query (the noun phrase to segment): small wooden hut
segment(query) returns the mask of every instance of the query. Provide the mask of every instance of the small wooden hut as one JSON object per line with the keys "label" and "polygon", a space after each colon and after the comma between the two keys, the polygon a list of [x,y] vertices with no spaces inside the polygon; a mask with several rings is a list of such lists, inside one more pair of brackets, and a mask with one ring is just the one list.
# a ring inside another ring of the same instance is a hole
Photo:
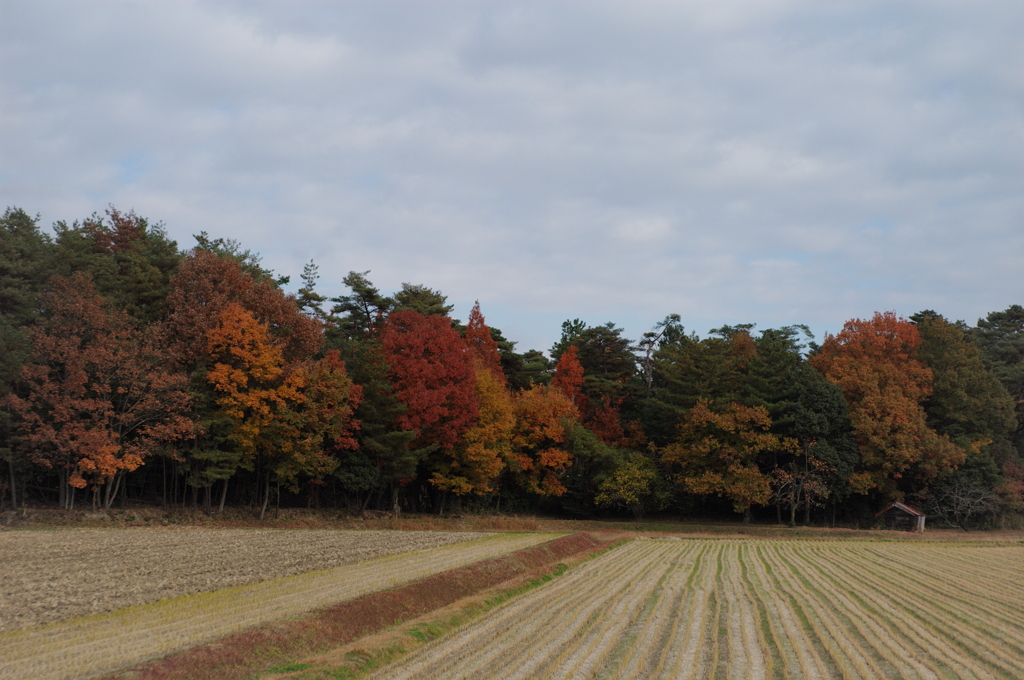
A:
{"label": "small wooden hut", "polygon": [[875,516],[884,516],[886,530],[896,530],[923,533],[925,526],[925,514],[912,507],[899,502],[894,502],[879,512]]}

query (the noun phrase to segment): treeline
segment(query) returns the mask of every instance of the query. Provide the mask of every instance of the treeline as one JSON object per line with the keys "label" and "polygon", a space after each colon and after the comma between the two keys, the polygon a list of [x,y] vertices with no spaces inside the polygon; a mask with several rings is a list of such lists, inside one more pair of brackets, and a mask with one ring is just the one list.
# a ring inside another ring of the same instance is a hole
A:
{"label": "treeline", "polygon": [[342,278],[350,293],[330,299],[317,293],[318,268],[307,264],[297,296],[237,242],[198,235],[193,249],[183,253],[160,226],[116,210],[43,233],[31,215],[9,208],[0,220],[0,448],[7,469],[0,486],[4,506],[43,502],[65,509],[140,503],[201,506],[213,514],[229,504],[249,506],[263,516],[272,505],[436,512],[458,511],[549,512],[578,517],[669,511],[688,516],[754,516],[781,522],[866,522],[891,499],[913,503],[953,525],[1018,526],[1024,513],[1024,307],[990,314],[974,328],[927,310],[904,320],[889,312],[850,322],[817,346],[803,325],[756,331],[752,325],[725,326],[700,339],[671,314],[635,343],[612,323],[595,327],[572,319],[547,355],[535,349],[522,353],[474,307],[465,325],[452,318],[444,295],[425,286],[405,284],[393,295],[382,294],[363,271]]}

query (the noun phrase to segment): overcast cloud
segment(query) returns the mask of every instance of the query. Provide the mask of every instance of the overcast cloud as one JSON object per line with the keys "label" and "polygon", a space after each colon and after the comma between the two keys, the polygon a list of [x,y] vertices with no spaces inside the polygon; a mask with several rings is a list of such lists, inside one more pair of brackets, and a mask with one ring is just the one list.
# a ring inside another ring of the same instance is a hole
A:
{"label": "overcast cloud", "polygon": [[1008,2],[764,2],[348,2],[5,2],[0,5],[0,202],[40,214],[43,224],[85,217],[112,204],[162,223],[183,248],[201,229],[261,252],[265,265],[296,280],[311,257],[320,266],[322,292],[338,296],[346,272],[371,270],[370,280],[389,293],[408,280],[447,293],[462,320],[476,298],[488,319],[523,349],[550,347],[564,318],[617,322],[634,339],[670,312],[701,335],[721,324],[756,323],[759,329],[804,322],[820,333],[839,330],[845,320],[891,309],[907,316],[926,307],[968,321],[1024,300],[1024,4]]}

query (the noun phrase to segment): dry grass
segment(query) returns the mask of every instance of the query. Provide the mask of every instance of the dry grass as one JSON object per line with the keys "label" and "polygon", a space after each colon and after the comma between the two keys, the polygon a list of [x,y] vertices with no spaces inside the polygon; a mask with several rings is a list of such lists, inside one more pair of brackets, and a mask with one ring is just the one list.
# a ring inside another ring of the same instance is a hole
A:
{"label": "dry grass", "polygon": [[723,540],[640,540],[580,566],[378,673],[379,678],[685,678],[1024,678],[1024,547],[915,543]]}
{"label": "dry grass", "polygon": [[[280,578],[133,607],[58,623],[0,634],[0,678],[73,678],[99,673],[164,654],[263,623],[288,617],[395,585],[549,540],[551,534],[521,534],[489,537],[431,549],[386,556],[328,570]],[[391,545],[402,537],[376,536]]]}

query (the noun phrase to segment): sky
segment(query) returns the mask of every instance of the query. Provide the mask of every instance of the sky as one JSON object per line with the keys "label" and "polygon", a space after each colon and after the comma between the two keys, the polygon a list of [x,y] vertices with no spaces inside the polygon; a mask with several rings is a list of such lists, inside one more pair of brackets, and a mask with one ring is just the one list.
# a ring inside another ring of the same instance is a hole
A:
{"label": "sky", "polygon": [[488,321],[523,350],[552,346],[565,319],[616,324],[635,340],[672,312],[699,335],[726,324],[755,323],[757,330],[804,323],[818,336],[839,331],[846,320],[892,309],[905,317],[927,308],[969,323],[1024,299],[1024,2],[752,0],[581,2],[346,2],[3,0],[0,4],[0,204],[38,214],[43,228],[115,207],[161,223],[183,249],[201,230],[261,253],[265,266],[298,282],[304,263],[317,263],[320,293],[336,297],[349,270],[362,272],[387,294],[409,281],[442,291],[463,321],[476,299]]}

